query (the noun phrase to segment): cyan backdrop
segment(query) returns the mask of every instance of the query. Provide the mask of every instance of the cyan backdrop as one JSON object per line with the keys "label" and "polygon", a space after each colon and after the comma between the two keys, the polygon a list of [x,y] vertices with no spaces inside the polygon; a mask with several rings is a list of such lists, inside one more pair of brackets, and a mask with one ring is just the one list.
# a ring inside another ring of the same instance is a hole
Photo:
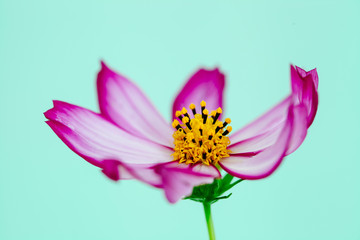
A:
{"label": "cyan backdrop", "polygon": [[226,103],[226,115],[233,120],[232,126],[238,129],[275,104],[289,93],[289,64],[293,63],[308,70],[317,67],[320,79],[320,102],[318,114],[305,142],[295,153],[289,156],[271,177],[257,181],[245,181],[235,188],[230,199],[218,202],[212,207],[217,239],[276,240],[331,239],[360,239],[359,143],[360,127],[359,93],[360,89],[359,65],[360,61],[360,1],[256,1],[252,0],[234,1],[50,1],[0,1],[0,221],[0,240],[79,240],[198,239],[208,239],[202,206],[196,202],[183,201],[171,206],[165,199],[162,192],[135,181],[111,182],[101,172],[68,149],[56,136],[44,122],[43,112],[52,107],[51,99],[63,100],[97,111],[95,80],[101,59],[136,82],[170,122],[170,109],[173,98],[186,79],[200,66],[210,67],[219,66],[227,76]]}

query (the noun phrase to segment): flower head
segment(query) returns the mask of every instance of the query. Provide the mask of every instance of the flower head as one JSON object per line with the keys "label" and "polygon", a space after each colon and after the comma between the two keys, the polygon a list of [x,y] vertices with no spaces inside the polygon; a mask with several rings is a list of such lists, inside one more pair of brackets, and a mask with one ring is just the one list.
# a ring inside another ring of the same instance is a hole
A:
{"label": "flower head", "polygon": [[137,179],[158,188],[163,188],[168,200],[173,203],[190,194],[195,186],[212,182],[216,178],[221,178],[220,168],[234,176],[244,179],[260,179],[268,176],[278,167],[284,157],[297,149],[302,143],[315,116],[318,103],[318,79],[316,69],[306,72],[300,68],[291,66],[291,77],[292,91],[286,98],[263,115],[243,128],[233,133],[230,118],[222,120],[223,110],[223,91],[225,83],[225,77],[218,69],[212,70],[201,69],[192,76],[179,93],[173,104],[173,122],[169,125],[138,87],[125,77],[113,71],[103,63],[98,75],[97,84],[100,113],[96,113],[81,107],[60,101],[54,101],[54,107],[44,113],[48,124],[67,146],[90,163],[102,169],[102,172],[112,180],[127,179]]}

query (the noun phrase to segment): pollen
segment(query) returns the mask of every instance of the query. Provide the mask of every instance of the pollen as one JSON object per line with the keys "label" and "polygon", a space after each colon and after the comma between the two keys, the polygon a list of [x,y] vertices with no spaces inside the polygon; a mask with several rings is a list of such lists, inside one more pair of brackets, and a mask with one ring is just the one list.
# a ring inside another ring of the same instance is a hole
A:
{"label": "pollen", "polygon": [[232,130],[231,126],[226,126],[231,123],[230,118],[226,118],[224,122],[220,121],[219,118],[222,113],[222,109],[220,107],[209,114],[209,110],[206,107],[206,101],[200,102],[201,109],[200,113],[197,113],[195,104],[191,103],[189,107],[191,116],[191,118],[186,108],[182,108],[181,111],[176,111],[175,116],[179,119],[175,119],[172,124],[173,128],[176,130],[173,135],[174,139],[174,154],[173,152],[174,161],[178,161],[180,163],[192,164],[201,163],[208,165],[216,165],[219,161],[221,159],[225,157],[229,157],[230,150],[226,149],[230,142],[229,138],[227,136]]}

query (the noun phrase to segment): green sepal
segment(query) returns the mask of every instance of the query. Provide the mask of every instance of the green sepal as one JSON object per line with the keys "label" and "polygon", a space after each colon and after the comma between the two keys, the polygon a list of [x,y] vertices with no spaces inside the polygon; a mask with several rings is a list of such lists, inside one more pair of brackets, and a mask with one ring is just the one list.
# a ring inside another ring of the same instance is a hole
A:
{"label": "green sepal", "polygon": [[193,191],[191,195],[184,198],[185,199],[187,199],[199,202],[207,202],[211,204],[216,202],[219,200],[226,199],[230,197],[232,193],[231,193],[227,195],[223,195],[224,193],[242,181],[243,181],[243,179],[239,179],[236,181],[232,183],[232,181],[234,177],[231,175],[227,174],[221,179],[215,179],[213,183],[201,185],[193,188]]}

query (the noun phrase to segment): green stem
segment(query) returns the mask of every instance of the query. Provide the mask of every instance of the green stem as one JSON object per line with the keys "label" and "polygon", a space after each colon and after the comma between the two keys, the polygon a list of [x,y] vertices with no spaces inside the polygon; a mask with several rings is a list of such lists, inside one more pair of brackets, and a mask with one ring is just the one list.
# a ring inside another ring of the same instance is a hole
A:
{"label": "green stem", "polygon": [[214,227],[211,214],[211,204],[208,202],[203,202],[204,209],[206,221],[207,222],[207,226],[209,235],[209,240],[215,240],[215,236]]}

